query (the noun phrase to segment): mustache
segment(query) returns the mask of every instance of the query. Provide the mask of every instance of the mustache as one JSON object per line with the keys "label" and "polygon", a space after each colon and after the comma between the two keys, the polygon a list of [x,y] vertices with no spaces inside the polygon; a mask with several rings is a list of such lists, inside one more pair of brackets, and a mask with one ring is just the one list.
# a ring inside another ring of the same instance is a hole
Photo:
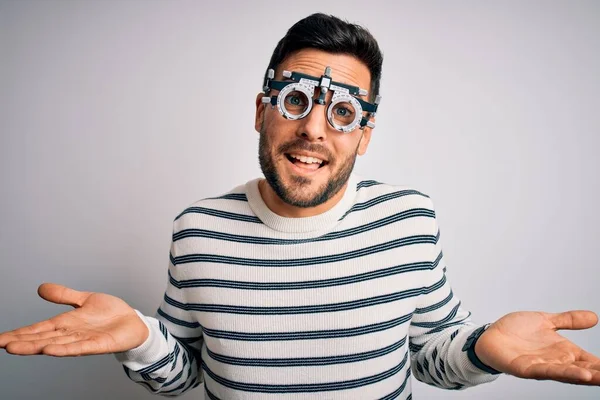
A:
{"label": "mustache", "polygon": [[326,160],[331,163],[334,159],[330,151],[324,146],[310,143],[302,139],[298,139],[291,142],[286,143],[279,146],[278,151],[280,153],[292,153],[295,151],[302,150],[320,155]]}

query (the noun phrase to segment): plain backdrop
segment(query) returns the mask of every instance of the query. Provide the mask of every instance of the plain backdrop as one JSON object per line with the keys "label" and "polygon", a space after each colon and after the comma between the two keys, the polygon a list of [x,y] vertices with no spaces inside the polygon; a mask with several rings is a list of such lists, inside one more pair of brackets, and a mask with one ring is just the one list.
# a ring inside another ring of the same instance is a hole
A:
{"label": "plain backdrop", "polygon": [[[165,290],[172,221],[186,206],[201,198],[218,195],[261,174],[257,158],[258,135],[253,128],[256,95],[261,88],[263,74],[276,43],[295,21],[320,10],[365,25],[377,37],[385,57],[381,92],[383,99],[369,151],[357,162],[356,171],[364,177],[390,183],[411,185],[431,196],[437,209],[451,284],[476,323],[492,322],[510,311],[589,309],[600,312],[598,258],[600,184],[598,150],[600,143],[600,1],[262,1],[0,1],[0,331],[10,330],[70,309],[45,302],[36,296],[37,285],[48,280],[83,290],[100,291],[118,296],[148,315],[153,315]],[[146,389],[129,381],[112,355],[80,358],[19,357],[0,352],[0,399],[151,399]],[[414,399],[600,399],[600,389],[502,376],[494,383],[460,391],[445,391],[413,381]],[[586,331],[563,331],[565,336],[600,356],[600,326]],[[183,395],[183,399],[202,399],[202,388]]]}

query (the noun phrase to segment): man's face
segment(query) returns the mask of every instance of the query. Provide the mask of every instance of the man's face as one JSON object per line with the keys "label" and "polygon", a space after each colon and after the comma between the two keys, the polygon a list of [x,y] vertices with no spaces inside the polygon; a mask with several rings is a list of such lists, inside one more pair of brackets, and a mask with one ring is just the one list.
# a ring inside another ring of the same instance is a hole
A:
{"label": "man's face", "polygon": [[[368,127],[363,130],[357,128],[348,134],[335,130],[327,121],[326,108],[333,93],[329,92],[326,98],[327,102],[325,106],[314,103],[312,111],[304,118],[299,120],[287,120],[268,104],[261,103],[262,93],[257,96],[256,103],[257,108],[255,124],[255,129],[260,133],[259,150],[260,165],[266,179],[275,192],[284,202],[297,207],[314,207],[327,201],[344,187],[351,173],[357,156],[365,153],[369,142],[371,131]],[[284,80],[282,74],[283,70],[299,72],[318,77],[323,74],[327,66],[331,67],[332,80],[363,88],[370,88],[370,73],[366,65],[350,55],[333,54],[313,49],[304,49],[288,56],[278,68],[275,75],[275,80]],[[269,95],[278,95],[277,91],[273,90]],[[316,88],[315,99],[321,92]]]}

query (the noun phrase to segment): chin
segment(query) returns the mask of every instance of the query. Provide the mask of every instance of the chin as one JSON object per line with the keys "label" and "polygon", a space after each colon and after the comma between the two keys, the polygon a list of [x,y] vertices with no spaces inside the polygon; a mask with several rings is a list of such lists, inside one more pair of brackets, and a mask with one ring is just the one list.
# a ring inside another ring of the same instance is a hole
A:
{"label": "chin", "polygon": [[297,207],[308,208],[317,206],[328,200],[323,198],[327,186],[326,183],[322,183],[318,182],[313,179],[308,182],[297,182],[307,179],[303,177],[293,177],[290,182],[284,184],[283,191],[280,196],[284,202]]}

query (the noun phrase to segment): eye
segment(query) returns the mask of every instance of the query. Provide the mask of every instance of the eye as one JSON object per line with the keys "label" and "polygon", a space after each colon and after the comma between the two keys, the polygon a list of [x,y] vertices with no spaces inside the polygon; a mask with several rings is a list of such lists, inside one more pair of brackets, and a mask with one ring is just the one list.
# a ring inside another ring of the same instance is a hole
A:
{"label": "eye", "polygon": [[301,107],[305,105],[306,104],[303,96],[297,93],[291,93],[285,97],[285,102],[292,106]]}
{"label": "eye", "polygon": [[344,108],[337,108],[336,111],[337,115],[342,116],[346,116],[350,111],[348,109]]}
{"label": "eye", "polygon": [[342,117],[347,118],[352,116],[353,114],[353,110],[347,107],[341,106],[337,107],[334,107],[336,108],[332,111],[335,113],[336,117]]}

